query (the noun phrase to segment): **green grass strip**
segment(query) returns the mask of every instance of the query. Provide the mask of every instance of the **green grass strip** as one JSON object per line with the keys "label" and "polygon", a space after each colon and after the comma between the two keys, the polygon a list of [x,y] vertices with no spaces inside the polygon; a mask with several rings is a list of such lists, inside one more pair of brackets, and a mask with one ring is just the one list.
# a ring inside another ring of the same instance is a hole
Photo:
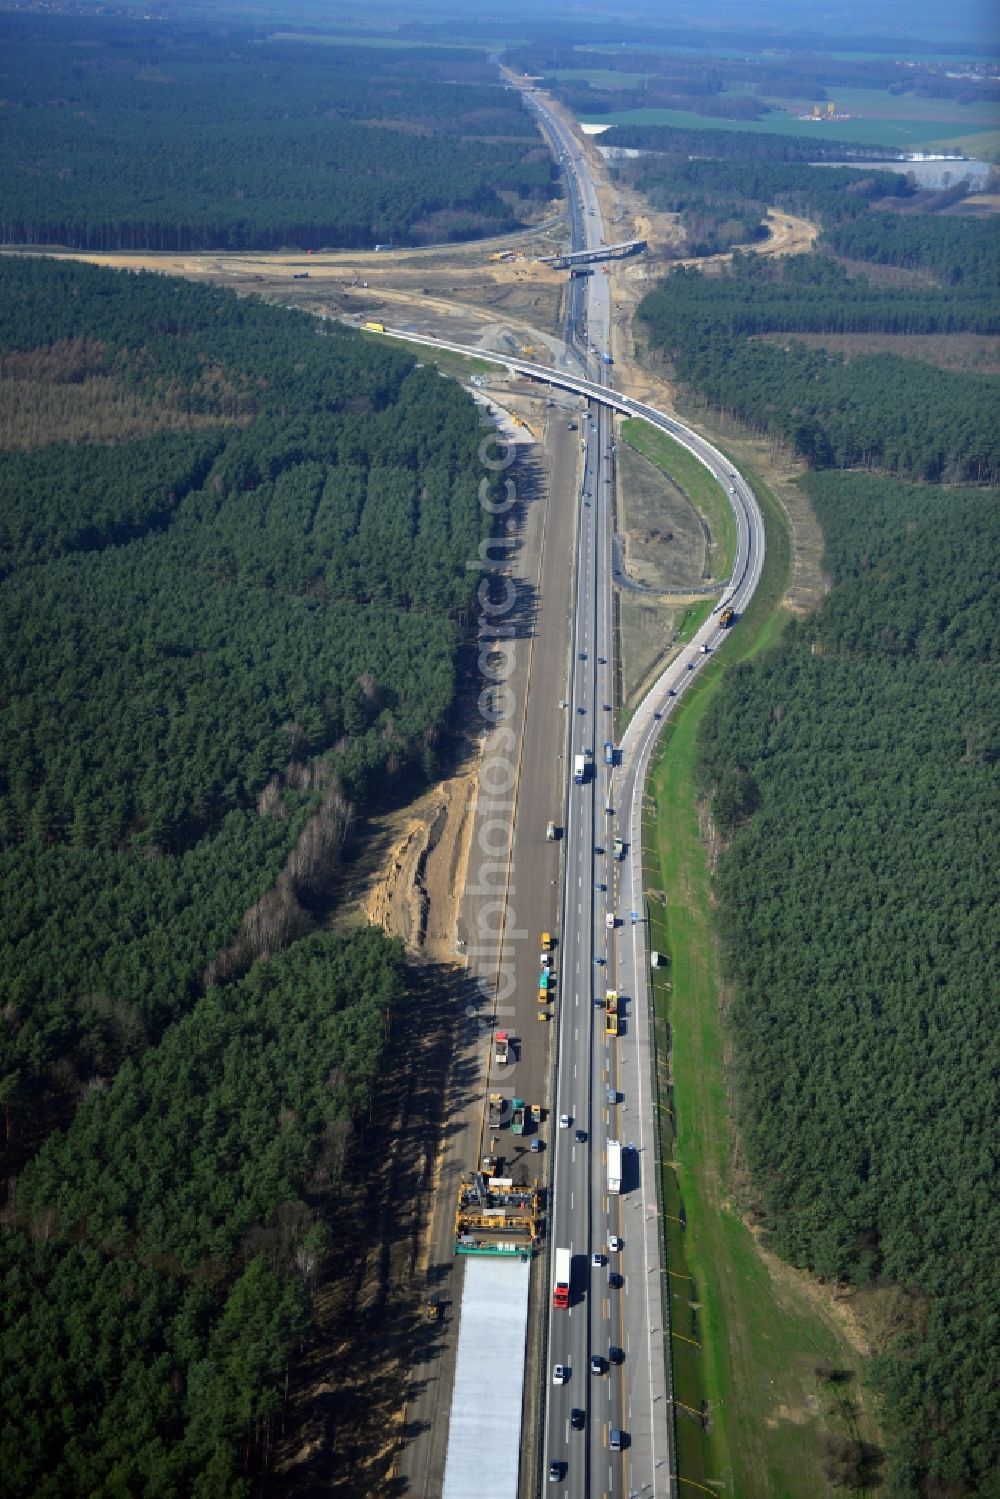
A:
{"label": "green grass strip", "polygon": [[479,359],[392,336],[387,336],[362,327],[360,331],[370,338],[383,340],[392,347],[402,349],[423,365],[433,364],[446,374],[453,375],[457,378],[467,378],[470,374],[500,375],[503,367]]}

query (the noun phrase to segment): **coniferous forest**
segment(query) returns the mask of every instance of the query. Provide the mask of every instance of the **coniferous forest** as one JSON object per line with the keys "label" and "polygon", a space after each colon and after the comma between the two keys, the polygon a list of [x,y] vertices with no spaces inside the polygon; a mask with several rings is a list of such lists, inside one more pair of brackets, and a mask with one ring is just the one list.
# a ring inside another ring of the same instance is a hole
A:
{"label": "coniferous forest", "polygon": [[484,53],[446,48],[306,47],[230,23],[213,36],[210,28],[119,16],[38,16],[9,11],[0,15],[0,244],[62,245],[93,250],[191,250],[296,247],[372,248],[376,242],[429,243],[507,231],[556,191],[552,161],[517,94],[502,90]]}
{"label": "coniferous forest", "polygon": [[[455,690],[456,657],[476,576],[465,567],[482,540],[478,415],[462,389],[396,351],[295,313],[172,280],[47,261],[4,260],[0,277],[0,406],[4,407],[0,697],[6,725],[0,755],[0,987],[3,999],[0,1063],[6,1168],[19,1177],[1,1239],[4,1493],[237,1494],[270,1450],[290,1360],[308,1322],[310,1278],[327,1245],[310,1196],[335,1188],[352,1122],[366,1113],[392,1012],[407,1001],[401,950],[373,929],[339,940],[318,932],[311,910],[336,868],[353,817],[391,789],[432,775]],[[56,442],[32,442],[23,393],[76,392],[75,427]]]}
{"label": "coniferous forest", "polygon": [[873,1348],[870,1371],[890,1460],[885,1492],[895,1496],[987,1494],[1000,1468],[994,1351],[1000,1331],[995,1136],[998,1089],[997,771],[1000,723],[996,685],[1000,511],[1000,471],[1000,382],[882,353],[849,359],[818,346],[826,334],[998,332],[998,222],[886,212],[910,190],[902,178],[854,169],[827,172],[786,157],[782,140],[728,136],[717,160],[689,160],[692,132],[659,131],[634,175],[657,203],[681,212],[728,202],[735,212],[774,201],[821,222],[820,253],[774,261],[738,252],[722,274],[678,268],[640,306],[651,348],[663,354],[692,395],[784,445],[811,469],[800,481],[822,526],[832,592],[814,616],[791,623],[776,650],[728,672],[702,726],[700,777],[724,846],[716,876],[736,1121],[748,1172],[747,1205],[778,1254],[824,1278],[858,1287]]}
{"label": "coniferous forest", "polygon": [[881,1289],[871,1376],[881,1399],[892,1495],[986,1493],[998,1467],[995,1366],[1000,1290],[995,1246],[1000,1236],[992,1142],[1000,1102],[996,1004],[1000,981],[994,852],[1000,835],[996,781],[1000,728],[995,672],[998,650],[1000,523],[997,492],[908,485],[884,477],[825,473],[804,481],[824,527],[834,591],[816,615],[788,627],[779,650],[729,673],[702,732],[703,777],[726,848],[718,872],[719,915],[730,1007],[738,1124],[754,1182],[752,1205],[778,1253],[822,1276]]}

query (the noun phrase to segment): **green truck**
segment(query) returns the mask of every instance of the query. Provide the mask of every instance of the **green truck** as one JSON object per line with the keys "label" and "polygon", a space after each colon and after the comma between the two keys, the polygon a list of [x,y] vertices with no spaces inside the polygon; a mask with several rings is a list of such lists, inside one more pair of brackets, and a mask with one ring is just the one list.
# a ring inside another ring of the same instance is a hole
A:
{"label": "green truck", "polygon": [[525,1101],[521,1098],[514,1098],[512,1101],[512,1132],[516,1135],[523,1135],[525,1127]]}

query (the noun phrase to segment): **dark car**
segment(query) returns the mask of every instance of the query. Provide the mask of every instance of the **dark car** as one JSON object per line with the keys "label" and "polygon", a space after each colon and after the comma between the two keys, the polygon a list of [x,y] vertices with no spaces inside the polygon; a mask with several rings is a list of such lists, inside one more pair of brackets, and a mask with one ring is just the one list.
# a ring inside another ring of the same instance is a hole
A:
{"label": "dark car", "polygon": [[593,1355],[591,1359],[591,1372],[595,1375],[604,1375],[607,1366],[606,1361],[601,1355]]}
{"label": "dark car", "polygon": [[562,1462],[556,1461],[552,1461],[549,1466],[548,1473],[548,1478],[550,1482],[558,1482],[562,1477],[564,1472],[565,1466]]}
{"label": "dark car", "polygon": [[609,1362],[613,1365],[621,1365],[625,1360],[625,1355],[624,1350],[619,1347],[613,1346],[609,1348]]}
{"label": "dark car", "polygon": [[586,1142],[587,1136],[587,1131],[578,1128],[575,1133],[575,1138],[578,1143],[582,1143]]}
{"label": "dark car", "polygon": [[571,1427],[575,1430],[582,1430],[585,1425],[585,1411],[577,1408],[572,1408],[570,1417]]}
{"label": "dark car", "polygon": [[608,1277],[608,1284],[610,1289],[621,1289],[624,1283],[623,1276],[619,1273],[614,1271],[610,1271]]}

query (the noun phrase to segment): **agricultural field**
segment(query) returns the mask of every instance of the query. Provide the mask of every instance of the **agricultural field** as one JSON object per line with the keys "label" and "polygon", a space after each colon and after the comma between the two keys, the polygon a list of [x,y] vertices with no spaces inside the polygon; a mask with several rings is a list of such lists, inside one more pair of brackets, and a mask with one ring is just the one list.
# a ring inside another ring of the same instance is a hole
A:
{"label": "agricultural field", "polygon": [[710,128],[753,133],[814,136],[826,143],[837,141],[916,150],[928,149],[961,138],[970,152],[995,149],[996,125],[989,121],[972,121],[960,115],[954,105],[949,119],[926,119],[921,115],[913,117],[863,117],[817,123],[797,118],[793,113],[775,112],[755,121],[733,120],[686,111],[665,109],[638,109],[580,116],[582,123],[602,126],[621,125],[661,125],[690,129]]}

